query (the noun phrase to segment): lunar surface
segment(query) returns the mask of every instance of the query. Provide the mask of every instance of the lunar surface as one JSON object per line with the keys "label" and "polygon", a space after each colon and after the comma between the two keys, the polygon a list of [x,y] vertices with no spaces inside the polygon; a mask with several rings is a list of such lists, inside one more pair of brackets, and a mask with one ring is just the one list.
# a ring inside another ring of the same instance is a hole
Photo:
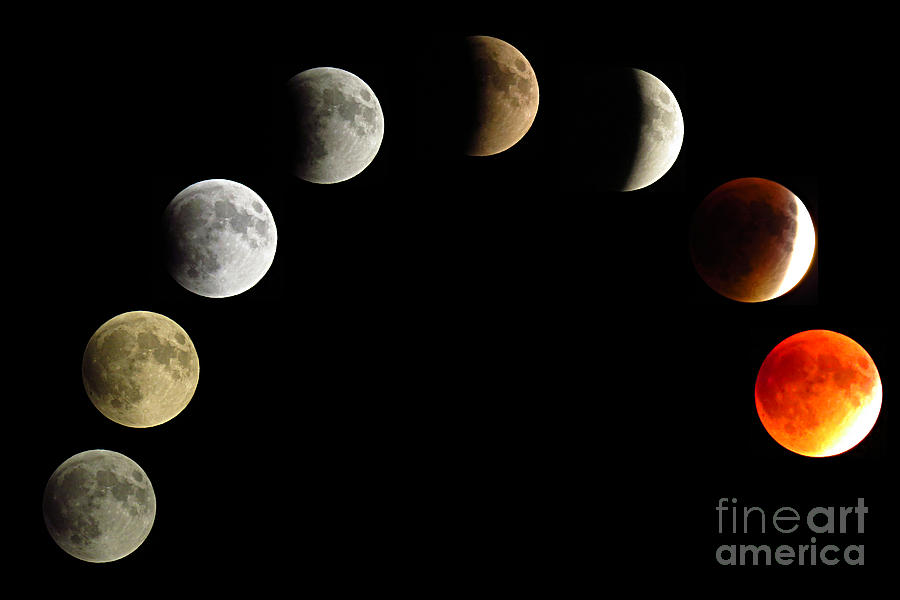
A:
{"label": "lunar surface", "polygon": [[726,297],[743,302],[758,302],[770,300],[788,292],[804,277],[812,261],[815,248],[815,231],[811,217],[803,202],[789,190],[780,184],[762,178],[741,178],[726,183],[713,190],[696,209],[690,233],[690,250],[693,263],[699,275],[713,290]]}
{"label": "lunar surface", "polygon": [[844,335],[829,330],[809,330],[792,335],[777,345],[766,357],[758,374],[755,390],[757,412],[764,427],[776,442],[792,452],[811,457],[831,456],[845,452],[860,443],[869,434],[876,422],[882,405],[882,387],[880,377],[872,358],[856,341]]}
{"label": "lunar surface", "polygon": [[141,467],[127,456],[108,450],[89,450],[70,457],[55,470],[45,488],[43,499],[43,517],[50,536],[68,554],[84,561],[98,563],[118,560],[135,551],[146,539],[153,525],[156,512],[156,499],[151,482]]}
{"label": "lunar surface", "polygon": [[82,369],[83,384],[92,403],[104,416],[122,425],[138,428],[150,427],[165,423],[180,413],[190,401],[197,387],[199,374],[199,362],[195,347],[185,331],[175,322],[160,314],[144,311],[135,311],[121,314],[104,323],[90,338],[83,356]]}
{"label": "lunar surface", "polygon": [[384,119],[380,103],[371,88],[356,75],[337,68],[319,67],[300,72],[288,81],[291,121],[294,128],[292,146],[294,174],[301,179],[315,183],[335,183],[347,180],[361,173],[374,159],[380,147],[384,133]]}
{"label": "lunar surface", "polygon": [[267,205],[253,190],[239,183],[222,178],[197,182],[183,190],[168,204],[163,217],[163,233],[165,240],[168,271],[177,282],[186,289],[201,296],[219,298],[237,295],[249,289],[261,280],[273,263],[277,242],[277,233],[273,217]]}
{"label": "lunar surface", "polygon": [[521,52],[505,41],[487,36],[472,36],[467,38],[467,50],[471,70],[472,100],[468,107],[458,107],[464,110],[471,110],[471,131],[466,150],[467,154],[477,156],[493,155],[509,149],[524,137],[531,127],[536,117],[539,101],[539,90],[536,76],[529,62]]}

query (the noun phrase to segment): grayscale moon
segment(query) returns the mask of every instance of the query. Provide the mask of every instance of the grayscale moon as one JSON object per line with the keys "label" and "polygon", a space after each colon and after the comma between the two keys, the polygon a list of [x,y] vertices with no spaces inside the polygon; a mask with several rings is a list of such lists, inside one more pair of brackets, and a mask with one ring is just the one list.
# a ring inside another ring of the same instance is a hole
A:
{"label": "grayscale moon", "polygon": [[118,560],[132,553],[142,544],[149,534],[155,520],[156,508],[156,497],[150,481],[143,469],[129,457],[110,450],[89,450],[77,454],[64,461],[52,474],[46,485],[42,504],[44,521],[50,535],[59,547],[72,556],[87,562],[100,563]]}
{"label": "grayscale moon", "polygon": [[361,173],[374,159],[380,147],[384,132],[384,119],[380,103],[371,88],[362,79],[351,73],[334,67],[320,67],[304,71],[292,77],[288,82],[288,93],[291,106],[291,119],[294,129],[292,166],[296,176],[312,183],[335,183],[347,180]]}
{"label": "grayscale moon", "polygon": [[633,164],[622,191],[631,191],[647,187],[665,175],[676,161],[682,145],[684,133],[684,125],[681,109],[675,97],[666,85],[656,77],[640,69],[633,69],[642,115],[638,145]]}
{"label": "grayscale moon", "polygon": [[163,226],[168,271],[182,287],[199,295],[212,298],[230,297],[248,290],[260,281],[273,263],[277,242],[277,232],[273,216],[265,202],[250,187],[225,179],[212,179],[195,183],[178,193],[164,211]]}
{"label": "grayscale moon", "polygon": [[199,376],[199,364],[197,352],[187,333],[175,322],[161,314],[145,311],[134,311],[121,314],[101,325],[89,340],[83,356],[82,377],[85,390],[92,403],[104,416],[121,425],[138,428],[152,427],[168,421],[180,413],[190,401],[197,387]]}

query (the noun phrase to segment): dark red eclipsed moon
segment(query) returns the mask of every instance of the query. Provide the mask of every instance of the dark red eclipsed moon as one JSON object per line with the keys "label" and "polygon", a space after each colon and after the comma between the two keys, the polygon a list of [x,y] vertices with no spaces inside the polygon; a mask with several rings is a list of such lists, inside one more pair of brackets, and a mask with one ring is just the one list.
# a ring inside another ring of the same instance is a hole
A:
{"label": "dark red eclipsed moon", "polygon": [[691,259],[700,277],[714,290],[725,297],[742,302],[761,302],[781,296],[792,289],[803,277],[811,264],[815,247],[815,231],[811,217],[802,201],[789,190],[776,182],[760,178],[739,178],[715,188],[696,209],[691,227],[690,240]]}
{"label": "dark red eclipsed moon", "polygon": [[847,336],[829,330],[809,330],[790,336],[777,345],[766,357],[758,373],[755,389],[756,407],[762,424],[775,441],[792,452],[811,457],[831,456],[845,452],[860,443],[873,428],[880,412],[882,401],[882,384],[874,361],[862,346]]}

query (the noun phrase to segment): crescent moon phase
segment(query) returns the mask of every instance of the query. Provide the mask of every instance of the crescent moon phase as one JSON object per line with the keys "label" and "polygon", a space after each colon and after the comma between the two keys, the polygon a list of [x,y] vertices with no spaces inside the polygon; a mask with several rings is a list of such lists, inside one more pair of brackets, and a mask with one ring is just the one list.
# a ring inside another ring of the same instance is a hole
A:
{"label": "crescent moon phase", "polygon": [[621,191],[632,191],[649,186],[664,176],[674,164],[682,146],[684,134],[684,124],[681,108],[671,90],[658,77],[639,69],[632,69],[636,83],[641,110],[640,132],[638,138],[637,152]]}
{"label": "crescent moon phase", "polygon": [[674,93],[660,78],[642,69],[626,67],[600,67],[576,60],[570,65],[565,66],[560,84],[561,97],[565,104],[562,125],[559,129],[559,166],[563,184],[578,189],[591,189],[615,192],[628,192],[647,188],[665,176],[675,164],[682,148],[685,128],[681,107]]}

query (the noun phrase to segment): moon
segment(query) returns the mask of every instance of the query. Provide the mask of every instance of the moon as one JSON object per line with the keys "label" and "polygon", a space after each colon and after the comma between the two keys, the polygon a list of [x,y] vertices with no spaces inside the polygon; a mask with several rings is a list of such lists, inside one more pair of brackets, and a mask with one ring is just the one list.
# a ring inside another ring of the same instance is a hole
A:
{"label": "moon", "polygon": [[177,194],[164,210],[163,227],[168,271],[181,286],[198,295],[213,298],[231,297],[248,290],[260,281],[273,263],[277,242],[277,232],[273,216],[265,202],[250,188],[239,183],[224,179],[211,179],[192,184]]}
{"label": "moon", "polygon": [[639,69],[632,69],[635,79],[641,107],[641,118],[637,152],[622,191],[632,191],[649,186],[664,176],[674,164],[679,154],[683,142],[684,130],[683,116],[679,105],[674,95],[663,82],[651,74]]}
{"label": "moon", "polygon": [[809,457],[833,456],[847,451],[863,440],[874,427],[882,405],[882,387],[879,374],[872,358],[856,341],[842,334],[826,330],[809,330],[792,335],[777,345],[766,357],[759,371],[755,388],[756,408],[763,426],[775,441],[790,451]]}
{"label": "moon", "polygon": [[586,51],[581,48],[570,50],[574,57],[570,64],[563,66],[560,84],[561,97],[564,103],[559,132],[559,160],[560,178],[564,186],[620,192],[636,191],[652,185],[669,172],[679,156],[684,136],[684,121],[682,111],[674,93],[664,82],[649,72],[632,67],[611,67],[599,68],[580,56]]}
{"label": "moon", "polygon": [[122,425],[135,428],[145,428],[165,423],[180,413],[191,400],[198,384],[199,364],[196,350],[187,333],[175,322],[163,315],[146,311],[134,311],[117,315],[100,326],[89,340],[83,356],[82,375],[84,387],[92,403],[107,418]]}
{"label": "moon", "polygon": [[46,485],[42,504],[44,521],[50,535],[57,545],[70,555],[81,560],[94,563],[110,562],[123,558],[136,550],[148,536],[155,520],[156,508],[156,497],[149,478],[142,468],[130,458],[117,452],[97,449],[81,452],[64,461],[52,474]]}
{"label": "moon", "polygon": [[341,69],[330,67],[318,67],[301,72],[292,77],[287,83],[293,136],[292,143],[292,165],[294,173],[298,178],[311,182],[325,184],[345,181],[361,173],[374,159],[381,145],[384,133],[384,119],[381,106],[372,89],[359,77]]}
{"label": "moon", "polygon": [[537,113],[539,101],[539,88],[535,73],[530,63],[520,51],[505,41],[489,36],[468,36],[466,40],[466,51],[471,77],[471,101],[459,108],[469,113],[468,125],[470,129],[466,146],[466,154],[474,156],[485,156],[497,154],[510,148],[522,139],[532,126]]}
{"label": "moon", "polygon": [[690,232],[690,250],[692,261],[700,277],[714,290],[725,297],[742,302],[762,302],[781,296],[796,286],[809,269],[815,250],[816,236],[811,216],[802,201],[788,189],[778,183],[760,178],[742,178],[730,181],[714,189],[695,210]]}

